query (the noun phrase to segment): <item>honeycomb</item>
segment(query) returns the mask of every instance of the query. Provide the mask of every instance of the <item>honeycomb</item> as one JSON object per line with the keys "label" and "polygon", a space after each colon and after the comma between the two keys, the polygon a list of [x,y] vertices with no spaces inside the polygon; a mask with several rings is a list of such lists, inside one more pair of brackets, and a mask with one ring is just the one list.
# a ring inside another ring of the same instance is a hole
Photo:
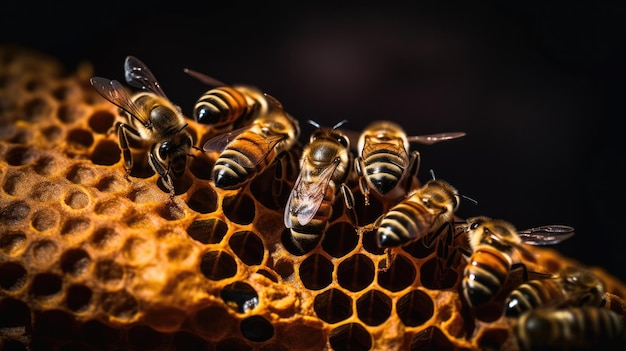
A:
{"label": "honeycomb", "polygon": [[[54,57],[17,47],[1,47],[0,52],[0,350],[380,350],[518,350],[510,322],[502,317],[502,295],[488,307],[470,310],[461,293],[463,259],[458,256],[450,266],[441,252],[468,244],[463,234],[453,242],[440,242],[434,247],[418,241],[388,253],[377,247],[373,231],[356,230],[341,200],[336,202],[326,235],[305,254],[295,249],[282,222],[283,208],[298,172],[297,165],[301,144],[285,156],[287,162],[272,164],[242,190],[224,190],[213,187],[209,174],[216,155],[196,152],[173,197],[145,161],[136,161],[128,179],[115,132],[111,134],[119,109],[99,95],[88,82],[93,70],[88,63],[67,74]],[[530,272],[555,273],[567,266],[581,266],[581,262],[565,257],[553,248],[533,247],[537,260],[525,263]],[[600,267],[590,267],[606,285],[607,307],[623,316],[626,285]],[[367,208],[355,182],[356,212],[362,225],[372,222],[391,205],[373,197]],[[198,146],[212,135],[211,128],[189,119],[189,130]],[[503,290],[511,290],[523,278],[512,272]],[[142,153],[134,150],[136,160],[141,160]]]}

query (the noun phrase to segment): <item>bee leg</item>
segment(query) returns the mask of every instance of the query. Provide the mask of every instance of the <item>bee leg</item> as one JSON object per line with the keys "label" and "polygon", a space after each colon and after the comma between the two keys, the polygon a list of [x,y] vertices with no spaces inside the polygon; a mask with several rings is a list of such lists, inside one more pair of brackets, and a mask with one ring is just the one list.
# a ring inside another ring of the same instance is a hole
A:
{"label": "bee leg", "polygon": [[471,256],[471,252],[464,248],[459,246],[455,246],[450,253],[446,260],[446,268],[448,269],[453,266],[452,265],[457,254],[460,253],[464,256],[466,257],[470,257]]}
{"label": "bee leg", "polygon": [[369,206],[369,187],[367,183],[366,177],[364,176],[365,166],[361,157],[359,156],[354,159],[354,167],[355,171],[359,178],[358,179],[359,187],[364,197],[365,206]]}
{"label": "bee leg", "polygon": [[131,151],[129,147],[128,138],[127,132],[140,138],[139,133],[134,129],[128,125],[120,122],[117,126],[119,143],[122,150],[125,166],[126,170],[125,179],[129,180],[129,176],[131,172],[133,164],[133,160]]}
{"label": "bee leg", "polygon": [[407,169],[407,178],[405,186],[405,193],[410,192],[413,188],[414,183],[417,181],[417,177],[421,162],[421,154],[417,151],[413,151],[410,156],[410,161],[409,165]]}
{"label": "bee leg", "polygon": [[149,153],[149,162],[151,166],[155,171],[161,178],[165,186],[168,190],[172,198],[174,195],[174,188],[173,181],[170,174],[169,169],[169,163],[167,169],[164,169],[157,161],[153,153]]}
{"label": "bee leg", "polygon": [[514,263],[511,267],[511,271],[519,269],[522,269],[522,274],[523,282],[524,282],[528,281],[529,277],[527,268],[525,264],[521,262],[517,262],[519,263]]}
{"label": "bee leg", "polygon": [[349,187],[343,182],[340,187],[340,188],[346,207],[349,211],[348,212],[350,219],[355,227],[359,226],[358,225],[358,216],[354,205],[355,203],[354,197]]}

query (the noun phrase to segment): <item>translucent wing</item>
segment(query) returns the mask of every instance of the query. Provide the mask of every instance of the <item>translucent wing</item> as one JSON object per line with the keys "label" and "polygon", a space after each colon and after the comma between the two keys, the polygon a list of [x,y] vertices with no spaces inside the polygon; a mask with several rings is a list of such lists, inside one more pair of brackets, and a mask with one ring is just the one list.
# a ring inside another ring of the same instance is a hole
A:
{"label": "translucent wing", "polygon": [[290,216],[295,215],[298,221],[301,225],[306,225],[311,221],[319,208],[322,202],[331,178],[339,162],[339,158],[325,168],[318,177],[312,175],[312,168],[306,166],[307,162],[305,161],[300,173],[288,200],[285,210],[284,221],[286,227],[291,228],[293,224]]}
{"label": "translucent wing", "polygon": [[217,87],[222,86],[226,86],[228,85],[214,78],[207,75],[194,70],[189,69],[185,68],[183,71],[187,74],[193,77],[203,83],[210,86]]}
{"label": "translucent wing", "polygon": [[518,231],[518,233],[523,242],[530,245],[553,245],[561,242],[571,237],[576,233],[573,227],[565,225],[547,225]]}
{"label": "translucent wing", "polygon": [[241,128],[224,133],[218,135],[214,137],[209,139],[203,146],[203,151],[210,151],[221,152],[225,150],[228,145],[233,141],[240,135],[251,128],[254,125],[249,125]]}
{"label": "translucent wing", "polygon": [[124,67],[125,73],[125,78],[128,84],[139,89],[146,90],[165,98],[167,97],[162,89],[155,76],[145,64],[134,56],[126,56]]}
{"label": "translucent wing", "polygon": [[90,82],[97,92],[109,101],[125,111],[145,125],[147,122],[143,117],[143,112],[133,101],[126,89],[117,81],[99,77],[91,77]]}
{"label": "translucent wing", "polygon": [[408,136],[407,138],[409,142],[416,142],[422,144],[430,145],[438,142],[462,137],[467,134],[463,132],[449,132],[447,133],[439,133],[426,135]]}

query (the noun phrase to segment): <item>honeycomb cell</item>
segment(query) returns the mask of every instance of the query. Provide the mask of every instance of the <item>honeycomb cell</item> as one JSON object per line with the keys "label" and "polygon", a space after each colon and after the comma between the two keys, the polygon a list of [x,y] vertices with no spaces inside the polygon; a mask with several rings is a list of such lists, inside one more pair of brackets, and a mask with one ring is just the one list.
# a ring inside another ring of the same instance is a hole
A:
{"label": "honeycomb cell", "polygon": [[94,271],[94,275],[97,279],[106,284],[111,285],[115,285],[121,282],[124,278],[126,273],[123,266],[112,260],[107,259],[98,261],[95,262]]}
{"label": "honeycomb cell", "polygon": [[138,312],[139,307],[134,297],[126,291],[121,290],[113,292],[101,294],[98,304],[103,311],[111,316],[119,319],[123,321],[126,320],[132,320]]}
{"label": "honeycomb cell", "polygon": [[98,134],[107,134],[115,131],[111,128],[113,128],[116,116],[109,111],[101,110],[96,110],[89,116],[88,123],[89,128],[94,132]]}
{"label": "honeycomb cell", "polygon": [[238,338],[232,337],[221,341],[216,345],[215,351],[253,351],[252,347],[242,340]]}
{"label": "honeycomb cell", "polygon": [[46,266],[56,261],[56,257],[60,250],[56,242],[52,240],[46,239],[41,239],[32,243],[30,249],[34,261],[37,262],[43,266]]}
{"label": "honeycomb cell", "polygon": [[375,290],[370,290],[360,295],[356,302],[356,309],[359,319],[367,325],[372,326],[376,326],[382,324],[390,317],[392,308],[393,306],[391,298],[381,291],[373,289]]}
{"label": "honeycomb cell", "polygon": [[26,173],[19,171],[15,172],[9,172],[5,175],[2,189],[6,193],[10,195],[17,196],[27,193],[30,187],[30,183],[29,178]]}
{"label": "honeycomb cell", "polygon": [[217,305],[201,308],[193,317],[193,324],[200,334],[204,335],[208,338],[214,340],[221,340],[227,337],[235,324],[235,319],[229,314],[227,310]]}
{"label": "honeycomb cell", "polygon": [[53,112],[53,107],[50,101],[45,98],[38,96],[36,96],[26,102],[20,112],[21,113],[18,119],[30,122],[37,122],[42,120],[49,116]]}
{"label": "honeycomb cell", "polygon": [[420,290],[412,290],[398,299],[396,307],[397,314],[401,321],[407,326],[413,327],[425,324],[434,314],[434,303],[430,296]]}
{"label": "honeycomb cell", "polygon": [[362,351],[371,350],[372,346],[372,338],[366,328],[357,323],[347,323],[339,326],[330,331],[329,342],[334,351]]}
{"label": "honeycomb cell", "polygon": [[214,212],[217,208],[217,204],[218,198],[215,190],[209,187],[203,187],[194,191],[190,196],[187,202],[189,207],[195,211],[202,214],[210,213]]}
{"label": "honeycomb cell", "polygon": [[365,251],[375,255],[381,255],[385,253],[385,249],[378,247],[376,236],[376,231],[366,231],[361,234],[362,236],[362,244]]}
{"label": "honeycomb cell", "polygon": [[345,222],[339,222],[330,226],[327,230],[322,241],[322,248],[330,255],[337,258],[342,257],[354,250],[358,243],[359,236],[352,224]]}
{"label": "honeycomb cell", "polygon": [[322,320],[330,324],[333,324],[344,320],[350,317],[353,313],[352,304],[352,299],[347,294],[336,288],[331,288],[314,297],[314,309],[318,317]]}
{"label": "honeycomb cell", "polygon": [[172,221],[184,219],[186,214],[184,209],[179,206],[176,202],[172,201],[168,201],[160,204],[156,211],[160,216],[162,218],[169,221]]}
{"label": "honeycomb cell", "polygon": [[34,200],[41,202],[50,202],[59,200],[61,193],[61,187],[58,185],[51,182],[46,181],[42,181],[35,184],[30,191],[30,197]]}
{"label": "honeycomb cell", "polygon": [[66,176],[68,180],[75,184],[82,184],[84,185],[91,184],[96,181],[97,175],[97,171],[92,167],[86,164],[79,163],[71,167]]}
{"label": "honeycomb cell", "polygon": [[229,306],[239,313],[245,313],[252,310],[258,306],[259,302],[258,295],[254,288],[245,282],[235,282],[225,286],[220,293],[222,300]]}
{"label": "honeycomb cell", "polygon": [[265,249],[263,242],[253,231],[240,231],[234,233],[229,240],[229,245],[237,257],[245,264],[250,266],[254,265],[258,265],[262,263],[264,257]]}
{"label": "honeycomb cell", "polygon": [[438,328],[434,326],[430,326],[419,332],[415,334],[411,340],[410,349],[411,351],[432,350],[439,350],[450,351],[457,350],[454,346],[442,331]]}
{"label": "honeycomb cell", "polygon": [[232,277],[237,273],[237,265],[235,259],[225,251],[209,251],[202,255],[200,266],[200,270],[205,277],[212,280],[220,280]]}
{"label": "honeycomb cell", "polygon": [[26,283],[28,278],[26,269],[20,264],[15,262],[4,262],[0,264],[0,286],[3,290],[12,291],[18,290],[23,287]]}
{"label": "honeycomb cell", "polygon": [[121,254],[127,259],[129,263],[140,265],[144,265],[153,260],[157,254],[157,250],[156,243],[151,240],[146,240],[139,237],[133,236],[128,238],[127,239],[122,248]]}
{"label": "honeycomb cell", "polygon": [[341,286],[353,292],[357,292],[362,290],[368,286],[373,282],[376,270],[374,263],[369,257],[363,254],[355,254],[342,261],[337,268],[337,280]]}
{"label": "honeycomb cell", "polygon": [[30,207],[27,202],[19,200],[10,202],[10,203],[0,209],[0,224],[3,224],[9,226],[17,225],[29,216],[30,211]]}
{"label": "honeycomb cell", "polygon": [[78,240],[88,235],[91,231],[91,222],[88,218],[84,217],[70,217],[62,224],[61,235],[65,236],[66,238],[70,237],[74,237],[75,240]]}
{"label": "honeycomb cell", "polygon": [[416,275],[416,270],[414,264],[407,258],[397,253],[391,260],[390,265],[383,270],[379,271],[378,276],[378,281],[379,285],[388,290],[394,292],[400,291],[412,285],[414,282]]}
{"label": "honeycomb cell", "polygon": [[76,312],[82,312],[88,310],[91,304],[93,294],[92,290],[88,287],[84,285],[78,284],[68,286],[66,295],[65,304],[69,310]]}
{"label": "honeycomb cell", "polygon": [[90,344],[98,347],[104,350],[112,349],[113,345],[118,345],[122,339],[121,331],[105,324],[97,320],[89,320],[81,324],[80,329],[78,334],[82,340],[86,340],[90,342]]}
{"label": "honeycomb cell", "polygon": [[153,329],[148,326],[142,325],[136,325],[131,327],[128,331],[127,335],[129,344],[133,350],[153,350],[157,349],[161,345],[163,345],[165,341],[166,335]]}
{"label": "honeycomb cell", "polygon": [[258,342],[263,342],[268,340],[272,338],[274,334],[274,328],[268,320],[261,316],[256,315],[248,317],[241,321],[240,328],[242,335],[247,339],[251,341]]}
{"label": "honeycomb cell", "polygon": [[20,231],[13,231],[9,232],[0,232],[0,251],[6,255],[11,256],[21,250],[26,245],[27,239],[26,235]]}
{"label": "honeycomb cell", "polygon": [[77,128],[69,131],[66,137],[66,140],[69,146],[75,151],[80,150],[87,150],[92,146],[94,142],[94,138],[91,132],[84,129]]}
{"label": "honeycomb cell", "polygon": [[226,223],[216,218],[209,218],[211,219],[195,220],[187,229],[188,235],[193,239],[204,244],[215,244],[220,242],[226,234],[228,230],[228,227]]}
{"label": "honeycomb cell", "polygon": [[479,338],[477,343],[479,348],[482,350],[495,350],[500,349],[501,345],[504,345],[509,335],[508,331],[505,329],[491,329],[489,330],[485,330]]}
{"label": "honeycomb cell", "polygon": [[41,130],[41,133],[46,141],[50,143],[54,143],[58,141],[62,138],[64,134],[63,129],[56,125],[53,125],[46,127]]}
{"label": "honeycomb cell", "polygon": [[34,132],[28,130],[16,129],[14,134],[9,140],[10,143],[17,144],[24,144],[24,145],[28,144],[33,140],[33,136]]}
{"label": "honeycomb cell", "polygon": [[3,298],[0,302],[0,329],[9,328],[22,328],[27,331],[32,325],[31,309],[22,301],[11,298]]}
{"label": "honeycomb cell", "polygon": [[406,252],[413,257],[420,259],[426,258],[434,252],[434,246],[427,246],[424,244],[424,240],[418,240],[410,243],[401,247]]}
{"label": "honeycomb cell", "polygon": [[109,247],[113,247],[115,243],[117,243],[120,236],[116,229],[109,227],[102,227],[95,230],[92,236],[90,241],[96,249],[103,251]]}
{"label": "honeycomb cell", "polygon": [[56,157],[51,155],[43,155],[39,157],[35,163],[34,168],[35,172],[40,175],[49,177],[60,173],[64,171],[64,166],[63,162]]}
{"label": "honeycomb cell", "polygon": [[121,158],[121,150],[116,142],[111,140],[106,139],[102,139],[97,142],[93,151],[91,154],[91,160],[94,164],[108,166],[113,165],[119,162]]}
{"label": "honeycomb cell", "polygon": [[204,154],[200,154],[190,160],[188,167],[191,173],[198,179],[202,180],[207,181],[211,179],[211,171],[214,165],[214,160]]}
{"label": "honeycomb cell", "polygon": [[71,124],[82,119],[87,112],[83,106],[76,104],[65,103],[65,104],[60,105],[57,111],[57,117],[62,123],[67,124]]}
{"label": "honeycomb cell", "polygon": [[159,203],[165,200],[166,198],[164,195],[164,193],[153,187],[135,185],[139,183],[131,183],[135,186],[128,195],[128,198],[132,201],[137,204],[142,204]]}
{"label": "honeycomb cell", "polygon": [[67,193],[64,200],[65,204],[73,209],[77,210],[85,208],[89,205],[90,201],[90,196],[81,189],[73,189]]}
{"label": "honeycomb cell", "polygon": [[56,87],[51,93],[51,94],[56,100],[61,101],[65,101],[76,95],[80,95],[80,91],[79,88],[73,85],[63,85]]}
{"label": "honeycomb cell", "polygon": [[227,218],[236,223],[241,224],[251,224],[256,215],[255,208],[255,202],[247,193],[240,193],[236,195],[224,198],[222,208],[223,206],[223,211]]}
{"label": "honeycomb cell", "polygon": [[99,215],[111,217],[115,217],[120,216],[125,213],[128,206],[126,202],[119,198],[110,198],[97,203],[94,208],[94,212]]}
{"label": "honeycomb cell", "polygon": [[434,290],[451,288],[456,285],[459,275],[452,267],[447,267],[447,263],[442,261],[439,257],[434,257],[424,262],[420,267],[420,280],[423,286]]}
{"label": "honeycomb cell", "polygon": [[303,261],[298,269],[299,273],[300,279],[306,288],[312,290],[319,290],[326,287],[332,283],[332,274],[334,267],[332,262],[320,254],[312,254]]}
{"label": "honeycomb cell", "polygon": [[32,295],[36,298],[47,298],[60,293],[63,286],[61,278],[57,275],[52,273],[41,273],[34,276],[32,283],[31,290]]}
{"label": "honeycomb cell", "polygon": [[88,253],[84,250],[80,248],[75,248],[65,251],[61,256],[61,268],[64,274],[68,274],[74,276],[79,276],[87,272],[90,266],[91,260]]}

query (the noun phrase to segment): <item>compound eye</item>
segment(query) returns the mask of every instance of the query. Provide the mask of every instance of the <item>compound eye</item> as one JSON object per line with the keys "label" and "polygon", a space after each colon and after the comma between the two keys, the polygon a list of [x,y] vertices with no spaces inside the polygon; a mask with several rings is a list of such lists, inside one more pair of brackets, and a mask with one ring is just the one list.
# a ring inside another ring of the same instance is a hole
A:
{"label": "compound eye", "polygon": [[344,148],[348,148],[349,144],[349,142],[347,138],[343,137],[338,137],[337,140],[341,146],[342,145]]}
{"label": "compound eye", "polygon": [[470,229],[473,230],[474,230],[481,224],[478,222],[474,222],[476,223],[472,223],[470,226]]}
{"label": "compound eye", "polygon": [[163,142],[158,149],[158,156],[161,161],[163,161],[167,159],[169,151],[169,142],[165,141],[167,142]]}

